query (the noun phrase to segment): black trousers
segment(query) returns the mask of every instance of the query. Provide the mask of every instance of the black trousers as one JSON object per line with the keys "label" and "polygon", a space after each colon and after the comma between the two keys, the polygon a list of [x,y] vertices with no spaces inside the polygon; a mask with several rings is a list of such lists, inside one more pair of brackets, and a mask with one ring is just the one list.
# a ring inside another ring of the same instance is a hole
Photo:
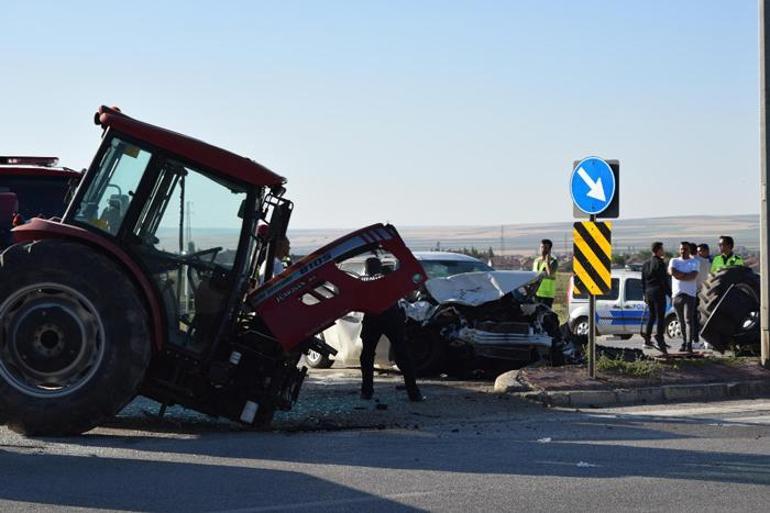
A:
{"label": "black trousers", "polygon": [[666,298],[665,291],[647,291],[645,297],[648,308],[648,317],[644,334],[645,340],[650,340],[653,326],[657,321],[655,340],[660,343],[664,341]]}
{"label": "black trousers", "polygon": [[684,345],[691,345],[695,338],[696,323],[695,318],[696,313],[695,309],[696,301],[696,297],[680,293],[673,299],[673,303],[680,325]]}
{"label": "black trousers", "polygon": [[373,391],[374,361],[377,344],[382,335],[387,336],[393,348],[396,362],[402,373],[409,396],[418,394],[413,361],[405,341],[405,315],[399,307],[393,307],[381,314],[365,314],[363,319],[361,336],[363,348],[360,359],[362,378],[362,393],[370,395]]}

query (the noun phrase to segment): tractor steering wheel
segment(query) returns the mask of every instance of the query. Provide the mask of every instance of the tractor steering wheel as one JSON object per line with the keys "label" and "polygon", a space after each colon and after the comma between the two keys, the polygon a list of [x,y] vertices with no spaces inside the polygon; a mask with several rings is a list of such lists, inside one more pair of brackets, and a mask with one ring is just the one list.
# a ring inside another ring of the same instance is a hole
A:
{"label": "tractor steering wheel", "polygon": [[184,257],[185,259],[194,260],[201,260],[201,257],[210,253],[212,254],[211,260],[207,263],[212,263],[215,259],[217,254],[224,248],[220,247],[214,247],[204,250],[203,250],[189,254]]}
{"label": "tractor steering wheel", "polygon": [[[194,296],[197,294],[198,285],[200,281],[200,270],[196,268],[196,265],[201,266],[210,271],[215,270],[217,266],[213,263],[217,254],[224,248],[220,247],[215,247],[189,254],[184,256],[184,260],[187,265],[187,278]],[[211,260],[207,262],[199,258],[208,254],[212,254]]]}

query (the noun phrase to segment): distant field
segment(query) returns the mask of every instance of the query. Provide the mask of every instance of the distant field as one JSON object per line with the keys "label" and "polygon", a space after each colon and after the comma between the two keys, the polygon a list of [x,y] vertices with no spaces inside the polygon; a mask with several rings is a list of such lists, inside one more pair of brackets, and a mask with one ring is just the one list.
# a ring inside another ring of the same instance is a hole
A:
{"label": "distant field", "polygon": [[[499,254],[502,246],[503,254],[535,255],[541,238],[550,238],[554,243],[554,250],[558,254],[572,251],[572,222],[535,224],[502,224],[503,241],[501,245],[501,226],[396,226],[411,250],[429,250],[438,247],[448,249],[475,248],[485,250],[490,247]],[[734,215],[730,216],[699,216],[622,219],[613,221],[613,251],[621,253],[648,249],[652,241],[661,241],[669,247],[677,246],[680,240],[708,243],[715,248],[718,236],[722,234],[732,235],[736,241],[736,245],[751,249],[759,248],[759,215]],[[355,227],[341,227],[337,229],[309,229],[289,230],[293,251],[303,254],[318,248],[340,236],[350,232]]]}
{"label": "distant field", "polygon": [[[482,226],[397,226],[401,235],[412,250],[476,248],[483,251],[491,247],[496,254],[535,256],[541,239],[548,238],[554,242],[554,250],[556,254],[572,253],[572,221],[559,223]],[[733,236],[738,248],[758,249],[759,243],[759,215],[735,215],[731,216],[693,216],[614,220],[612,233],[613,253],[629,253],[648,248],[653,241],[662,241],[668,248],[674,248],[683,240],[708,243],[715,249],[718,236],[724,234]],[[340,227],[323,229],[289,229],[288,235],[291,241],[292,253],[296,255],[305,255],[352,231],[356,227]],[[222,228],[197,228],[193,226],[193,236],[196,247],[202,248],[218,246],[231,249],[237,244],[239,232],[235,230]],[[162,246],[171,248],[178,247],[178,229],[162,228],[158,234]]]}

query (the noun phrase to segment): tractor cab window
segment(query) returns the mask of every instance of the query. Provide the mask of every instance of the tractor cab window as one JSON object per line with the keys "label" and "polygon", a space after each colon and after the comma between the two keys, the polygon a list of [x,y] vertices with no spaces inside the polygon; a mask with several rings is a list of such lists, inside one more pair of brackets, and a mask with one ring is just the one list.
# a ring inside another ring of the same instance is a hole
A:
{"label": "tractor cab window", "polygon": [[174,160],[167,160],[163,164],[133,230],[132,246],[148,268],[160,290],[167,316],[170,341],[193,351],[203,348],[207,339],[217,327],[237,279],[232,272],[239,244],[242,220],[239,212],[247,194],[244,188],[213,177]]}
{"label": "tractor cab window", "polygon": [[151,158],[151,153],[115,137],[103,155],[97,171],[82,198],[75,214],[75,220],[88,224],[116,236],[125,217],[137,187]]}

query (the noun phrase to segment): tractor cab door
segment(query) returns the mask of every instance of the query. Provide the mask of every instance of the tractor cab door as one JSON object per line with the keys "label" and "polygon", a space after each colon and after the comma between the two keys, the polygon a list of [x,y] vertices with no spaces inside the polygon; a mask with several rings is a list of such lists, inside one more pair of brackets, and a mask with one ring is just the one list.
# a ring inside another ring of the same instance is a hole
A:
{"label": "tractor cab door", "polygon": [[174,160],[168,159],[161,164],[152,184],[147,188],[150,192],[138,217],[133,232],[128,238],[132,252],[142,261],[154,280],[165,308],[169,343],[180,348],[200,355],[210,347],[222,324],[228,306],[243,283],[243,257],[239,257],[239,247],[244,246],[242,253],[246,253],[250,240],[239,216],[247,199],[247,192],[245,188],[227,182]]}

